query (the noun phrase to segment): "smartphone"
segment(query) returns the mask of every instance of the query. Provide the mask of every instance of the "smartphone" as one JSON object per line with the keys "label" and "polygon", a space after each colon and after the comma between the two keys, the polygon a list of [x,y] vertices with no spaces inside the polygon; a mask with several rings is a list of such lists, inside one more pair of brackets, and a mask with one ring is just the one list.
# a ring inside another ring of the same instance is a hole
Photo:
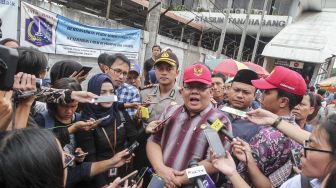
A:
{"label": "smartphone", "polygon": [[154,129],[160,126],[170,119],[172,116],[169,116],[169,117],[165,119],[160,123],[156,125],[153,129]]}
{"label": "smartphone", "polygon": [[43,80],[38,78],[36,78],[36,85],[39,89],[42,85]]}
{"label": "smartphone", "polygon": [[134,152],[133,151],[140,145],[137,141],[134,141],[132,145],[127,148],[129,149],[127,149],[130,154]]}
{"label": "smartphone", "polygon": [[109,118],[110,116],[111,115],[107,115],[107,116],[100,118],[95,121],[96,124],[99,124],[103,121]]}
{"label": "smartphone", "polygon": [[292,149],[291,151],[292,157],[293,162],[296,167],[299,167],[300,165],[300,161],[301,155],[300,150],[296,149]]}
{"label": "smartphone", "polygon": [[99,103],[110,102],[114,102],[118,101],[118,97],[115,95],[112,95],[108,96],[98,96],[97,98],[93,99],[92,98],[92,103]]}
{"label": "smartphone", "polygon": [[82,76],[83,76],[89,73],[89,70],[90,72],[93,67],[85,66],[83,66],[77,73],[75,76],[76,76],[81,72],[82,72],[81,75]]}
{"label": "smartphone", "polygon": [[226,155],[226,151],[218,134],[217,131],[211,128],[207,128],[209,129],[205,129],[204,132],[205,135],[211,148],[216,154],[219,157],[225,156]]}
{"label": "smartphone", "polygon": [[233,114],[237,116],[244,117],[244,118],[247,117],[246,113],[247,112],[243,111],[233,108],[225,106],[220,110],[231,114]]}
{"label": "smartphone", "polygon": [[76,154],[75,157],[77,157],[85,156],[89,153],[88,152],[84,152],[86,153]]}
{"label": "smartphone", "polygon": [[165,183],[164,179],[159,176],[155,174],[153,174],[151,179],[147,187],[148,188],[164,188],[165,184]]}
{"label": "smartphone", "polygon": [[133,179],[133,177],[139,172],[136,170],[131,173],[127,175],[121,179],[119,184],[121,184],[128,179]]}
{"label": "smartphone", "polygon": [[158,102],[145,102],[140,104],[142,105],[140,106],[146,106],[152,104],[158,104]]}
{"label": "smartphone", "polygon": [[134,180],[136,185],[137,184],[141,181],[141,180],[147,171],[148,171],[149,167],[143,167],[137,175]]}
{"label": "smartphone", "polygon": [[0,90],[5,91],[11,90],[13,88],[14,80],[14,76],[16,73],[17,69],[18,59],[19,55],[17,50],[15,49],[8,48],[4,46],[0,45]]}

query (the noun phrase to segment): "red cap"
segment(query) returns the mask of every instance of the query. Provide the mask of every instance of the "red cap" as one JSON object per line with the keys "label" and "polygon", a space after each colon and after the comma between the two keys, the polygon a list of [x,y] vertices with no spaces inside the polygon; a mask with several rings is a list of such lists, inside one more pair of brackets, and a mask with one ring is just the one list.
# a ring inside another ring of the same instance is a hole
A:
{"label": "red cap", "polygon": [[269,76],[267,78],[258,80],[252,80],[252,82],[253,86],[259,89],[278,89],[291,93],[302,96],[306,93],[307,87],[306,83],[302,76],[298,73],[297,72],[281,66],[276,66]]}
{"label": "red cap", "polygon": [[183,77],[183,82],[186,83],[195,82],[199,82],[203,83],[207,85],[211,85],[212,82],[211,77],[211,73],[209,69],[205,66],[201,64],[196,64],[191,66],[190,66],[185,69]]}

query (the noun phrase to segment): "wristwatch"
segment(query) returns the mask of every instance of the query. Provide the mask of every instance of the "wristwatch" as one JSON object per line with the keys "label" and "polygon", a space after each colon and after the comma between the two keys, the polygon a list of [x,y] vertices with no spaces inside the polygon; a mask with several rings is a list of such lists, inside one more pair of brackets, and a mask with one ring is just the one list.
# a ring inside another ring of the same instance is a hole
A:
{"label": "wristwatch", "polygon": [[271,126],[274,128],[277,128],[281,121],[282,121],[282,117],[278,117],[275,121]]}

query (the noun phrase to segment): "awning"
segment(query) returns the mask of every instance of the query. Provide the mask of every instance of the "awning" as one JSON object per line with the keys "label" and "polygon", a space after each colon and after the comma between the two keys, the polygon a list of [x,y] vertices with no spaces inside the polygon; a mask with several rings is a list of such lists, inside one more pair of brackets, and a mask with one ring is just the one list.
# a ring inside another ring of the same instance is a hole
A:
{"label": "awning", "polygon": [[310,12],[304,13],[300,16],[296,22],[287,26],[266,45],[263,51],[262,55],[264,56],[276,58],[300,61],[314,63],[324,63],[326,58],[330,58],[332,54],[336,54],[336,9],[330,9],[328,10],[324,10],[321,12]]}

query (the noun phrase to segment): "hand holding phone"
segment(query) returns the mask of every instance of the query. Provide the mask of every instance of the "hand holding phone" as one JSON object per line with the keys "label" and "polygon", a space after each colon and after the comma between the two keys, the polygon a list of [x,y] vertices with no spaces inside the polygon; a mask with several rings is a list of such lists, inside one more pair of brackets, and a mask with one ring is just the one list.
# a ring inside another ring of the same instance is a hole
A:
{"label": "hand holding phone", "polygon": [[85,156],[89,153],[87,152],[83,153],[80,153],[75,155],[75,157],[80,157]]}
{"label": "hand holding phone", "polygon": [[157,132],[161,129],[164,124],[165,121],[155,120],[153,121],[151,121],[145,128],[145,132],[148,134],[152,134]]}
{"label": "hand holding phone", "polygon": [[205,135],[212,150],[215,152],[216,156],[221,157],[226,155],[226,151],[218,134],[214,129],[210,128],[209,129],[205,129],[204,132]]}
{"label": "hand holding phone", "polygon": [[149,169],[149,167],[143,167],[137,175],[134,180],[134,184],[139,184],[141,180],[145,174]]}
{"label": "hand holding phone", "polygon": [[132,145],[127,148],[127,149],[130,155],[131,154],[132,154],[136,148],[140,145],[137,141],[134,141]]}
{"label": "hand holding phone", "polygon": [[109,118],[111,116],[109,115],[106,116],[98,119],[94,122],[94,124],[98,124],[97,125],[101,123],[103,121]]}
{"label": "hand holding phone", "polygon": [[89,70],[90,72],[93,67],[85,66],[84,66],[76,73],[76,75],[74,77],[87,75],[89,72]]}
{"label": "hand holding phone", "polygon": [[133,179],[133,177],[139,172],[136,170],[131,173],[127,175],[120,180],[118,184],[120,185],[126,181],[128,179]]}
{"label": "hand holding phone", "polygon": [[112,95],[108,96],[99,96],[91,100],[93,101],[90,102],[95,103],[101,103],[112,102],[116,102],[118,101],[118,97],[115,95]]}
{"label": "hand holding phone", "polygon": [[296,149],[292,149],[291,152],[292,156],[292,160],[295,166],[299,168],[300,166],[300,161],[301,155],[300,150]]}

